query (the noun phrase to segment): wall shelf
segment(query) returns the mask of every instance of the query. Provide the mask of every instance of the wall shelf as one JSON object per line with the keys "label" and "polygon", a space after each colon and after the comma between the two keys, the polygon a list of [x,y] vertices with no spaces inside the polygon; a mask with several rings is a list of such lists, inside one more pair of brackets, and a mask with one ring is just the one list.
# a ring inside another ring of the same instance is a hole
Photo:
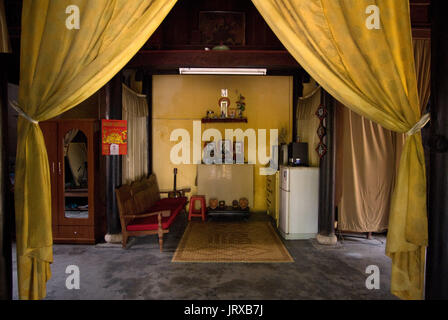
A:
{"label": "wall shelf", "polygon": [[202,118],[201,122],[204,123],[246,123],[248,122],[247,118],[243,117],[243,118],[206,118]]}
{"label": "wall shelf", "polygon": [[88,192],[82,193],[84,192],[65,192],[64,195],[66,197],[88,197]]}

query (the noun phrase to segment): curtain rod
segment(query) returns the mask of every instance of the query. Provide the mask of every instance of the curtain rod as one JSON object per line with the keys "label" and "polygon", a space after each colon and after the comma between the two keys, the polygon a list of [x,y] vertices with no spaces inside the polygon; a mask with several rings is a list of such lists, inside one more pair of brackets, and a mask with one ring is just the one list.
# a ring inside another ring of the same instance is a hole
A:
{"label": "curtain rod", "polygon": [[314,96],[318,91],[321,87],[319,84],[311,93],[306,96],[302,97],[299,97],[298,100],[303,101],[301,100],[306,100]]}
{"label": "curtain rod", "polygon": [[123,88],[124,88],[133,94],[137,96],[142,98],[146,98],[147,96],[143,94],[138,93],[133,90],[126,85],[127,84],[122,83]]}

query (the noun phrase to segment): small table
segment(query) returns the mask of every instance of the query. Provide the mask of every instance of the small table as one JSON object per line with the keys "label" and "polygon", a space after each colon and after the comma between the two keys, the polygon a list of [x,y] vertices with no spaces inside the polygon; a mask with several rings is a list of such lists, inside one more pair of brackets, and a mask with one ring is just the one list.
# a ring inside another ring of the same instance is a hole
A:
{"label": "small table", "polygon": [[220,217],[227,216],[239,216],[247,218],[250,214],[250,212],[249,208],[243,209],[239,208],[235,209],[231,206],[227,206],[223,208],[217,207],[216,209],[212,209],[209,207],[207,207],[207,214],[209,217],[222,216]]}

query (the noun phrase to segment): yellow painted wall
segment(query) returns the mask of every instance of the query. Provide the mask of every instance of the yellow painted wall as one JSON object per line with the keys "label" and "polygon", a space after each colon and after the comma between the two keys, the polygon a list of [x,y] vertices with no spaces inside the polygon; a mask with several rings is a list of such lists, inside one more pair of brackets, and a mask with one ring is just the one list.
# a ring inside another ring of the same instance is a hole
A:
{"label": "yellow painted wall", "polygon": [[[217,128],[225,138],[224,130],[241,128],[243,131],[249,128],[267,130],[267,144],[269,144],[269,129],[286,129],[289,143],[292,138],[292,77],[280,76],[268,76],[264,77],[252,76],[212,76],[194,75],[190,76],[170,75],[159,76],[153,76],[153,169],[157,176],[160,189],[171,189],[173,184],[173,168],[178,167],[177,187],[192,187],[192,195],[197,191],[195,186],[197,170],[196,165],[173,165],[170,160],[170,150],[177,142],[170,142],[170,134],[175,129],[182,128],[188,130],[192,141],[193,120],[199,120],[205,116],[207,110],[214,110],[215,114],[219,114],[218,100],[221,95],[221,88],[227,88],[231,102],[230,107],[236,107],[235,101],[238,97],[236,90],[244,95],[246,99],[246,110],[244,114],[248,119],[248,123],[226,124],[222,123],[202,124],[202,133],[209,128]],[[259,165],[257,160],[254,176],[254,204],[250,204],[254,211],[266,211],[266,177],[259,175]],[[191,142],[191,162],[193,157],[192,142]]]}

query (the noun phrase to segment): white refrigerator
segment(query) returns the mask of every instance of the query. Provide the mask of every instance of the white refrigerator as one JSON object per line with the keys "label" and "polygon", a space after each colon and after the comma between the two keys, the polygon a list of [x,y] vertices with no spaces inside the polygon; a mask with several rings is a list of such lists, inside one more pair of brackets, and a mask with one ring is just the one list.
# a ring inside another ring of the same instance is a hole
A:
{"label": "white refrigerator", "polygon": [[311,167],[298,167],[280,166],[280,180],[279,230],[281,235],[287,240],[300,239],[306,239],[315,238],[318,232],[318,207],[319,185],[319,168]]}

